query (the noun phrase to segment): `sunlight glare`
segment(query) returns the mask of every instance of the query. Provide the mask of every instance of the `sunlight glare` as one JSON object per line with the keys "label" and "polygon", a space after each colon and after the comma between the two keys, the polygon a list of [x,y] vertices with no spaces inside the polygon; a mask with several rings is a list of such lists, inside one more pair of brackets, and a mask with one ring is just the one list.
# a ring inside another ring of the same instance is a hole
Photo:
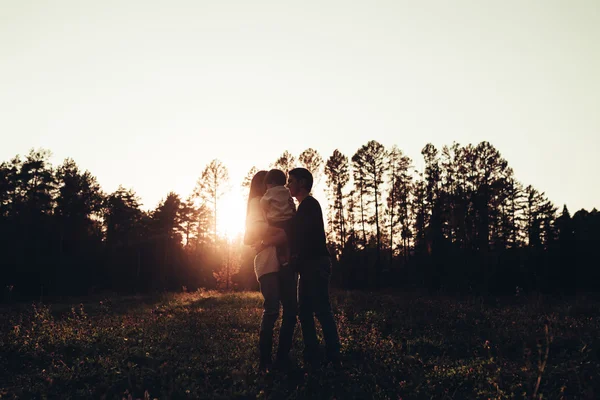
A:
{"label": "sunlight glare", "polygon": [[233,240],[238,236],[244,234],[245,227],[246,207],[246,200],[240,189],[232,189],[220,199],[218,207],[217,224],[218,235],[224,237],[229,240]]}

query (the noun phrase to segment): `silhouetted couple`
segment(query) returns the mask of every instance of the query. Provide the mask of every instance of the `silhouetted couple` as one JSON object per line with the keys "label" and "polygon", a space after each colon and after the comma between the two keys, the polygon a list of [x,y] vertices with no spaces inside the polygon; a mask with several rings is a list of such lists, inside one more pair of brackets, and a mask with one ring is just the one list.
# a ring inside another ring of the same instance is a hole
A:
{"label": "silhouetted couple", "polygon": [[[286,174],[278,169],[257,172],[251,181],[246,220],[245,244],[252,245],[256,252],[254,267],[264,301],[259,337],[260,369],[267,370],[272,366],[285,370],[291,366],[289,355],[291,349],[297,314],[300,320],[304,344],[304,364],[310,368],[316,368],[322,361],[314,320],[315,315],[320,322],[325,340],[327,360],[335,365],[339,364],[340,342],[329,299],[329,283],[331,272],[331,260],[327,249],[322,211],[319,203],[310,193],[313,183],[312,173],[304,168],[296,168],[290,171],[286,189]],[[280,303],[283,309],[282,323],[279,338],[279,343],[274,364],[272,359],[273,329],[279,314]],[[297,211],[292,196],[299,204]]]}

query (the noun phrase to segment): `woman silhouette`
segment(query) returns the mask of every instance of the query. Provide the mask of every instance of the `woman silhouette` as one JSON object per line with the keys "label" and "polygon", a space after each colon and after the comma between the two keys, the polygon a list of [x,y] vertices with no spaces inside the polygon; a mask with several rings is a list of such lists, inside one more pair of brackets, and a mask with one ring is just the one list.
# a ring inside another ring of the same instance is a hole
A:
{"label": "woman silhouette", "polygon": [[283,315],[279,338],[279,343],[274,366],[283,369],[289,367],[289,354],[292,344],[293,335],[297,318],[296,274],[289,268],[281,268],[276,247],[287,243],[287,238],[283,229],[276,228],[269,225],[260,204],[260,200],[266,191],[265,178],[268,171],[259,171],[253,177],[250,186],[246,219],[246,230],[243,244],[250,245],[259,250],[254,259],[254,268],[264,300],[263,305],[263,312],[259,335],[259,347],[260,359],[259,368],[264,371],[273,366],[271,358],[274,326],[279,314],[280,302],[283,308]]}

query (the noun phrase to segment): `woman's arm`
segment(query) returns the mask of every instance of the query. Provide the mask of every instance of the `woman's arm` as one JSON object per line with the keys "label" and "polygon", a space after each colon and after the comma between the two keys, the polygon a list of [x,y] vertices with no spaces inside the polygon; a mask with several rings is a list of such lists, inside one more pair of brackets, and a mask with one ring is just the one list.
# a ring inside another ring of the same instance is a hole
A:
{"label": "woman's arm", "polygon": [[287,241],[287,238],[284,230],[276,227],[269,226],[264,217],[259,201],[253,201],[250,205],[248,212],[246,223],[246,231],[244,237],[244,245],[251,245],[256,248],[256,247],[261,241],[264,247],[282,245]]}
{"label": "woman's arm", "polygon": [[251,227],[246,228],[246,232],[244,235],[244,244],[247,246],[253,245],[255,243],[261,240],[265,230],[269,227],[265,223],[263,227],[257,224]]}
{"label": "woman's arm", "polygon": [[265,232],[262,239],[263,244],[267,246],[277,246],[285,244],[287,240],[287,236],[284,230],[280,228],[269,226]]}
{"label": "woman's arm", "polygon": [[260,241],[269,227],[266,223],[255,223],[251,226],[247,227],[244,237],[244,245],[252,245]]}
{"label": "woman's arm", "polygon": [[253,199],[249,205],[246,220],[246,229],[244,237],[244,245],[252,245],[261,240],[264,233],[267,229],[268,225],[261,210],[259,201]]}
{"label": "woman's arm", "polygon": [[259,201],[256,199],[251,202],[248,210],[248,214],[246,220],[246,230],[244,236],[244,245],[255,245],[262,240],[267,245],[279,245],[284,244],[287,239],[283,230],[281,229],[269,226],[265,218]]}
{"label": "woman's arm", "polygon": [[287,236],[283,229],[269,226],[265,232],[263,239],[259,242],[255,242],[252,246],[256,253],[259,253],[267,247],[272,246],[276,246],[284,244],[287,240]]}

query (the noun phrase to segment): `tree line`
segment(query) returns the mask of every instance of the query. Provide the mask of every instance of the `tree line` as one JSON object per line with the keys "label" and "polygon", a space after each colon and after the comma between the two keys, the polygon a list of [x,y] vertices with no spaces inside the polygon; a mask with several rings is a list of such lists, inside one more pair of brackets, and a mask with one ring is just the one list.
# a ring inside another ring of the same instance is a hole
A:
{"label": "tree line", "polygon": [[[347,288],[386,287],[415,287],[456,292],[513,292],[520,289],[567,292],[598,289],[597,249],[600,242],[600,218],[597,210],[578,210],[572,217],[565,204],[560,212],[542,192],[518,182],[507,162],[489,142],[463,146],[456,143],[439,149],[428,143],[422,150],[424,169],[416,170],[412,160],[396,146],[388,148],[372,139],[350,156],[336,150],[325,160],[311,147],[296,157],[286,151],[269,166],[287,171],[296,166],[306,166],[325,187],[328,201],[324,205],[329,246],[334,262],[334,284]],[[184,199],[171,191],[154,210],[143,211],[135,191],[121,187],[112,193],[104,193],[92,173],[80,170],[72,158],[55,167],[50,164],[48,150],[32,150],[24,157],[17,156],[0,164],[0,257],[5,298],[84,294],[104,290],[126,293],[201,287],[256,288],[251,252],[238,241],[224,240],[217,231],[220,200],[230,185],[227,167],[217,159],[210,162],[200,174],[193,192]],[[240,185],[247,187],[257,168],[253,167]]]}
{"label": "tree line", "polygon": [[457,143],[439,149],[428,143],[422,150],[424,169],[416,171],[410,158],[395,146],[387,149],[376,141],[370,141],[349,158],[335,150],[325,165],[330,202],[330,242],[339,261],[337,277],[343,285],[352,287],[379,286],[386,284],[407,285],[458,292],[509,292],[522,289],[561,292],[598,289],[597,249],[600,242],[600,217],[597,210],[579,210],[572,217],[566,205],[559,212],[545,194],[516,180],[513,171],[497,149],[487,142],[463,146]]}

